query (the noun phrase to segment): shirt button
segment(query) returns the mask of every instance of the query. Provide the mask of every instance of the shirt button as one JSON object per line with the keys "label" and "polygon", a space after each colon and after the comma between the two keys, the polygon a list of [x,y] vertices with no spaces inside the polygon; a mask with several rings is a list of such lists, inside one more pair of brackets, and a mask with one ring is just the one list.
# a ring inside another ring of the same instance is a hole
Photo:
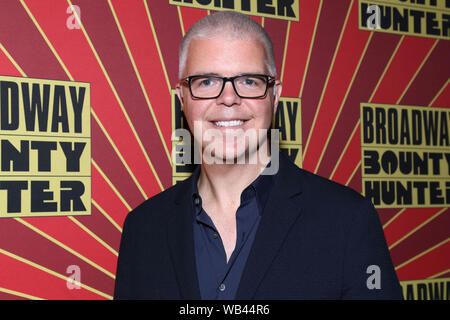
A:
{"label": "shirt button", "polygon": [[225,288],[225,284],[222,283],[219,287],[219,291],[221,291],[221,292],[225,291],[226,287]]}
{"label": "shirt button", "polygon": [[215,232],[213,234],[213,238],[216,239],[217,239],[219,235],[217,234],[219,233]]}
{"label": "shirt button", "polygon": [[200,201],[200,200],[197,196],[194,201],[195,205],[199,205]]}

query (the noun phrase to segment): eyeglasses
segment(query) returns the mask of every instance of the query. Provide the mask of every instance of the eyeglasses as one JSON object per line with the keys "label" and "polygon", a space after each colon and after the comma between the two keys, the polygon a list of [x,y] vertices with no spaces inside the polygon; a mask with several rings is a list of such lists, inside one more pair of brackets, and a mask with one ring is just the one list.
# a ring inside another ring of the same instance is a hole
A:
{"label": "eyeglasses", "polygon": [[196,75],[187,77],[181,80],[189,85],[190,92],[193,98],[200,99],[211,99],[218,98],[222,93],[225,86],[226,82],[230,81],[231,82],[235,92],[240,98],[261,98],[266,95],[269,84],[273,82],[275,78],[268,75],[258,74],[245,74],[232,77],[224,77],[208,75]]}

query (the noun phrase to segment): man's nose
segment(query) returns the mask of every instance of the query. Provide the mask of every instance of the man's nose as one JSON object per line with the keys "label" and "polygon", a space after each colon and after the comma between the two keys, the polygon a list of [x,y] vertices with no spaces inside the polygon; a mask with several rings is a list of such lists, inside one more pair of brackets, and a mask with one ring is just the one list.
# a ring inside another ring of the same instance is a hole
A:
{"label": "man's nose", "polygon": [[240,104],[240,98],[235,91],[231,82],[232,81],[227,81],[225,84],[224,88],[221,95],[217,98],[217,103],[222,104],[223,104],[230,107],[236,104]]}

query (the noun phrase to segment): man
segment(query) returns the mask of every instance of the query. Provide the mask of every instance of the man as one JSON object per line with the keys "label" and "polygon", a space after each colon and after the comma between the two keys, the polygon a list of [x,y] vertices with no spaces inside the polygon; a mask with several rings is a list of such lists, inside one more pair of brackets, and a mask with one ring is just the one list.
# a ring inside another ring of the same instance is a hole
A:
{"label": "man", "polygon": [[210,15],[196,23],[185,36],[180,47],[180,81],[176,89],[187,120],[199,148],[202,162],[190,178],[149,199],[130,213],[125,220],[116,276],[115,299],[402,299],[402,293],[391,261],[377,213],[371,204],[356,192],[298,168],[283,155],[272,151],[271,136],[267,134],[282,90],[282,84],[277,80],[271,40],[260,25],[241,13],[221,12]]}

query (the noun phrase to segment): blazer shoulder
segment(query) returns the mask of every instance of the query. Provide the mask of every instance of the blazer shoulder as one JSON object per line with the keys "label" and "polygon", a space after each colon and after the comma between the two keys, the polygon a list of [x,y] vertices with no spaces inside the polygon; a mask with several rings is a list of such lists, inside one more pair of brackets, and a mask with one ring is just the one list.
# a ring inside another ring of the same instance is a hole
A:
{"label": "blazer shoulder", "polygon": [[131,223],[135,224],[135,223],[139,224],[144,222],[164,219],[173,212],[174,204],[175,206],[176,197],[181,190],[182,186],[185,182],[180,182],[157,194],[144,201],[131,211],[128,214],[125,220]]}
{"label": "blazer shoulder", "polygon": [[309,199],[322,206],[332,206],[336,208],[347,208],[352,207],[354,208],[364,206],[371,206],[370,201],[363,196],[363,195],[351,188],[303,169],[298,168],[298,172],[301,177],[301,180],[303,185],[302,189],[307,194]]}
{"label": "blazer shoulder", "polygon": [[304,217],[311,222],[318,223],[323,226],[326,225],[334,225],[333,230],[339,230],[347,234],[353,228],[367,230],[369,225],[375,226],[379,224],[377,212],[370,200],[351,188],[299,168],[299,173],[303,191],[301,197]]}

